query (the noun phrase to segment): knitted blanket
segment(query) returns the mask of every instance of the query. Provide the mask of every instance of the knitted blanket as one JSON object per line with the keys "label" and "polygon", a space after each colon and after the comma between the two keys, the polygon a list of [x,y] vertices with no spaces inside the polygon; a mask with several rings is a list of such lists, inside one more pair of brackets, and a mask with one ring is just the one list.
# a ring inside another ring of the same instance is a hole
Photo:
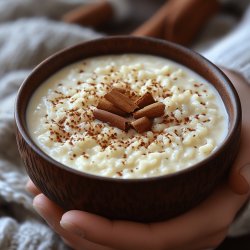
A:
{"label": "knitted blanket", "polygon": [[[35,213],[32,206],[32,198],[25,190],[25,185],[27,180],[27,176],[17,150],[15,139],[15,134],[13,113],[15,98],[18,89],[23,81],[28,75],[33,67],[50,55],[64,48],[89,39],[100,37],[101,35],[89,29],[63,23],[56,20],[63,13],[78,5],[77,1],[53,0],[0,0],[0,250],[29,250],[68,249],[54,233]],[[233,40],[229,36],[226,47],[222,40],[219,46],[206,51],[206,55],[216,62],[218,57],[220,59],[219,63],[240,71],[250,80],[249,62],[250,56],[244,59],[245,69],[236,66],[242,63],[242,60],[236,65],[229,65],[228,60],[230,61],[229,55],[225,61],[221,61],[222,50],[235,45],[229,42]],[[246,47],[249,46],[250,34],[249,30],[241,33],[246,42]],[[237,226],[238,233],[242,227],[242,223]],[[230,36],[235,37],[234,33]],[[235,34],[239,37],[239,33]],[[238,55],[234,53],[234,57]]]}
{"label": "knitted blanket", "polygon": [[[89,29],[65,24],[48,19],[48,15],[52,18],[59,16],[63,12],[75,6],[75,5],[58,1],[53,3],[53,8],[49,7],[50,0],[43,0],[41,5],[34,1],[23,0],[21,1],[5,1],[1,0],[0,3],[0,139],[0,249],[5,250],[28,250],[67,249],[61,242],[48,226],[45,225],[33,210],[32,203],[32,198],[25,190],[25,185],[27,180],[27,176],[17,150],[15,139],[15,134],[13,112],[16,93],[20,85],[30,72],[32,68],[44,59],[59,50],[91,38],[96,38],[101,36]],[[14,20],[22,15],[22,19]],[[47,19],[41,17],[47,15]]]}

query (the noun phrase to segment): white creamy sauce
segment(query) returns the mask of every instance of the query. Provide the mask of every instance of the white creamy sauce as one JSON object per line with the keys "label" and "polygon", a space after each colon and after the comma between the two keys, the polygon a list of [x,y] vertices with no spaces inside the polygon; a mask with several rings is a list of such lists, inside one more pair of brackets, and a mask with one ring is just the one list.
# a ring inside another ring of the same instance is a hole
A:
{"label": "white creamy sauce", "polygon": [[[143,178],[171,173],[188,167],[208,157],[224,140],[228,132],[228,116],[224,105],[215,88],[200,76],[187,68],[170,60],[150,55],[132,54],[113,55],[90,58],[71,65],[57,72],[39,87],[31,98],[27,113],[27,121],[30,134],[35,143],[46,153],[54,159],[68,166],[78,170],[96,175],[118,178]],[[113,87],[119,87],[129,90],[131,95],[142,96],[145,92],[150,92],[155,100],[165,104],[165,115],[154,119],[152,130],[140,134],[132,129],[126,132],[95,119],[92,114],[99,101]]]}

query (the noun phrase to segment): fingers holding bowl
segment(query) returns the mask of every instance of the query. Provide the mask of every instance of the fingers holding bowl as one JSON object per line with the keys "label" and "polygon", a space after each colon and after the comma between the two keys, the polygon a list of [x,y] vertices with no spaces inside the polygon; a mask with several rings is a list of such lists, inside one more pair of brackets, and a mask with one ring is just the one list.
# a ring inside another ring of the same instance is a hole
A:
{"label": "fingers holding bowl", "polygon": [[64,212],[63,210],[51,201],[45,196],[42,194],[38,194],[34,199],[33,204],[35,209],[38,213],[50,226],[58,235],[62,237],[63,241],[68,245],[74,249],[78,250],[82,249],[95,250],[111,250],[111,248],[108,248],[91,242],[85,239],[81,236],[75,234],[71,232],[65,230],[61,227],[60,222],[62,216]]}
{"label": "fingers holding bowl", "polygon": [[242,120],[241,139],[239,153],[233,165],[229,178],[229,185],[233,191],[239,194],[245,194],[249,191],[250,177],[250,156],[249,152],[250,144],[250,132],[249,128],[250,124],[250,109],[249,111],[250,101],[249,97],[250,93],[250,87],[246,80],[238,74],[234,72],[224,69],[222,69],[229,78],[233,84],[240,98],[242,110]]}
{"label": "fingers holding bowl", "polygon": [[42,192],[34,185],[34,183],[30,180],[32,179],[28,179],[28,182],[26,184],[26,190],[33,195],[36,196]]}
{"label": "fingers holding bowl", "polygon": [[203,249],[218,246],[226,236],[229,227],[239,210],[248,198],[248,194],[244,195],[239,195],[235,193],[225,184],[219,188],[206,200],[197,207],[182,215],[175,218],[157,223],[152,223],[146,224],[127,221],[111,220],[89,213],[75,210],[67,212],[62,217],[60,224],[65,230],[77,235],[80,235],[88,241],[101,245],[116,249],[121,249],[125,250],[130,249],[160,249],[179,250],[184,248],[188,250]]}

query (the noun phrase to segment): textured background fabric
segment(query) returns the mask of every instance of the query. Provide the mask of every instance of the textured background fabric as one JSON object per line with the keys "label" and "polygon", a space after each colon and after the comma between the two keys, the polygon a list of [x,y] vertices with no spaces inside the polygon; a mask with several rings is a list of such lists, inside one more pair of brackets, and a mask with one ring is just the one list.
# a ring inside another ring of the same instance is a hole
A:
{"label": "textured background fabric", "polygon": [[216,64],[223,66],[231,70],[238,72],[244,76],[249,83],[250,81],[250,6],[246,11],[245,15],[243,19],[239,25],[229,34],[225,37],[219,41],[216,41],[216,45],[208,49],[204,49],[200,51],[203,55]]}
{"label": "textured background fabric", "polygon": [[[88,29],[62,23],[41,17],[47,15],[54,18],[65,11],[72,8],[72,4],[68,4],[58,1],[39,1],[43,3],[37,6],[37,0],[31,1],[26,0],[22,1],[7,1],[0,0],[0,139],[0,250],[29,250],[68,249],[47,226],[41,220],[35,213],[32,206],[32,198],[25,190],[25,186],[27,177],[18,153],[15,138],[14,121],[13,114],[15,98],[18,89],[23,81],[28,75],[33,67],[50,55],[64,48],[69,46],[91,38],[98,38],[100,35]],[[49,7],[48,2],[53,2],[54,8]]]}
{"label": "textured background fabric", "polygon": [[[13,111],[15,98],[18,89],[22,82],[28,75],[34,66],[50,55],[61,49],[85,40],[100,37],[101,35],[89,29],[62,23],[56,20],[65,12],[79,5],[79,1],[53,0],[0,0],[0,140],[0,250],[27,250],[68,249],[49,228],[41,220],[32,209],[32,197],[24,190],[27,177],[18,153],[15,138]],[[237,70],[250,80],[249,71],[250,56],[245,56],[244,61],[240,60],[246,50],[240,48],[235,50],[235,43],[242,43],[241,39],[248,41],[244,43],[245,49],[249,48],[250,35],[248,26],[249,18],[246,17],[244,23],[231,35],[222,40],[215,48],[214,43],[218,38],[217,33],[211,40],[211,32],[214,28],[213,22],[218,24],[218,20],[211,21],[196,48],[218,64]],[[243,233],[249,230],[249,208],[244,215],[244,220],[237,223],[231,233]],[[235,26],[235,21],[225,18],[220,23],[221,30],[226,27],[228,31]],[[233,51],[231,58],[228,51]],[[124,1],[118,3],[125,5]],[[127,12],[121,12],[121,16]],[[207,49],[208,45],[212,49]]]}

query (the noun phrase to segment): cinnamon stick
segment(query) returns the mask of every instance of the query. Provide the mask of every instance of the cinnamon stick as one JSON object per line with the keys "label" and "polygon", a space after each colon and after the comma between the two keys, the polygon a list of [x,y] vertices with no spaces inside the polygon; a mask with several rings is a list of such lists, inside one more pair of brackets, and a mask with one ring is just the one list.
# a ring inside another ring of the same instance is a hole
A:
{"label": "cinnamon stick", "polygon": [[128,97],[115,89],[112,89],[111,92],[107,93],[104,97],[106,99],[117,107],[126,112],[129,113],[133,112],[138,106]]}
{"label": "cinnamon stick", "polygon": [[202,0],[175,0],[171,6],[172,10],[166,17],[165,21],[165,25],[164,38],[171,41],[185,45],[190,44],[194,38],[209,19],[218,12],[219,8],[219,0],[200,1]]}
{"label": "cinnamon stick", "polygon": [[132,35],[139,36],[149,36],[154,37],[161,38],[164,36],[165,22],[166,15],[168,15],[170,11],[171,2],[176,0],[169,0],[148,20],[135,30],[132,34]]}
{"label": "cinnamon stick", "polygon": [[125,92],[126,94],[126,90],[123,88],[117,87],[115,87],[111,89],[116,90],[124,94]]}
{"label": "cinnamon stick", "polygon": [[100,100],[97,106],[97,108],[103,110],[116,114],[120,116],[126,116],[127,114],[127,113],[118,108],[112,104],[112,103],[105,99],[101,99],[103,100]]}
{"label": "cinnamon stick", "polygon": [[200,30],[206,23],[210,18],[218,12],[219,8],[219,0],[168,0],[152,17],[133,32],[132,35],[141,36],[149,36],[161,38],[179,43],[184,45],[188,45],[193,40]]}
{"label": "cinnamon stick", "polygon": [[149,105],[155,102],[155,101],[152,95],[150,94],[152,93],[147,92],[136,101],[136,105],[140,108],[144,108],[144,107]]}
{"label": "cinnamon stick", "polygon": [[105,122],[124,131],[127,131],[129,127],[129,121],[123,117],[120,116],[104,110],[99,109],[95,109],[93,112],[94,117],[99,120],[103,122]]}
{"label": "cinnamon stick", "polygon": [[154,103],[145,107],[144,108],[137,111],[133,114],[133,117],[136,119],[140,118],[145,116],[149,118],[153,118],[162,116],[164,114],[165,106],[163,103],[159,102],[155,103]]}
{"label": "cinnamon stick", "polygon": [[152,125],[152,121],[146,117],[141,117],[143,118],[140,118],[132,122],[131,125],[138,133],[141,133],[151,130]]}
{"label": "cinnamon stick", "polygon": [[75,23],[84,26],[98,27],[109,21],[113,18],[114,14],[112,6],[109,2],[110,1],[103,0],[105,1],[100,1],[83,5],[72,10],[65,14],[62,18],[63,21],[67,23]]}

